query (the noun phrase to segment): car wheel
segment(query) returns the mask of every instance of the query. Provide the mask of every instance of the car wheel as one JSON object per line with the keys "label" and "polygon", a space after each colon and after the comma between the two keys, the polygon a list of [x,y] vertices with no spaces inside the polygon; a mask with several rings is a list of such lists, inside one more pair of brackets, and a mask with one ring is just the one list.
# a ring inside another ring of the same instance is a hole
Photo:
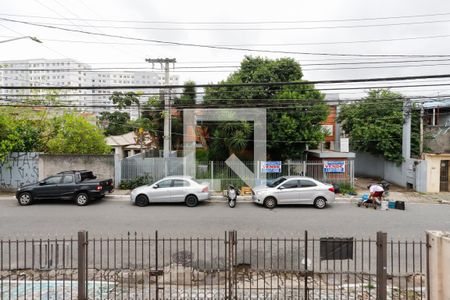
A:
{"label": "car wheel", "polygon": [[319,209],[322,209],[326,207],[326,199],[322,197],[317,197],[319,198],[316,198],[314,202],[314,206]]}
{"label": "car wheel", "polygon": [[85,193],[80,193],[76,195],[75,201],[78,206],[84,206],[88,204],[89,198],[87,194]]}
{"label": "car wheel", "polygon": [[23,206],[30,205],[32,202],[32,197],[31,193],[27,192],[26,192],[19,194],[18,200],[19,204]]}
{"label": "car wheel", "polygon": [[264,206],[267,208],[272,209],[276,206],[277,202],[275,198],[273,197],[269,197],[264,200]]}
{"label": "car wheel", "polygon": [[188,195],[185,200],[186,205],[189,207],[193,207],[197,206],[198,202],[198,200],[196,196],[194,195]]}
{"label": "car wheel", "polygon": [[147,196],[142,194],[141,194],[137,196],[135,200],[135,204],[140,207],[144,207],[148,205],[149,204],[149,200]]}

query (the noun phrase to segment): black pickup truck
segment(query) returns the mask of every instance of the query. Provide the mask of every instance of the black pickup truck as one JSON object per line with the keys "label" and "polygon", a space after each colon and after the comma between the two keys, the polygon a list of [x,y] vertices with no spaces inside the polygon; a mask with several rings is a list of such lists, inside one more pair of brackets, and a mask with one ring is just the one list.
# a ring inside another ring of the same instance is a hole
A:
{"label": "black pickup truck", "polygon": [[113,188],[113,184],[112,179],[102,180],[98,180],[92,171],[82,170],[73,170],[58,173],[34,184],[26,185],[19,188],[16,193],[16,197],[20,205],[30,205],[33,201],[41,199],[51,199],[74,200],[77,205],[82,206],[87,205],[90,200],[92,200],[104,197],[107,192],[112,192]]}

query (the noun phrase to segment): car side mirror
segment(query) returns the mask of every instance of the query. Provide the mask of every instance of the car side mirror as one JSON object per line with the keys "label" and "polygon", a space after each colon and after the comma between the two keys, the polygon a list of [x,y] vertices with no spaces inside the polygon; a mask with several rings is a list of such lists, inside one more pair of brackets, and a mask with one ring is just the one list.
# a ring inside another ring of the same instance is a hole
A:
{"label": "car side mirror", "polygon": [[159,188],[159,185],[158,184],[154,184],[153,187],[155,189]]}
{"label": "car side mirror", "polygon": [[282,190],[286,188],[283,186],[278,187],[279,190]]}
{"label": "car side mirror", "polygon": [[39,180],[39,185],[45,185],[46,184],[45,180],[41,180],[40,182]]}

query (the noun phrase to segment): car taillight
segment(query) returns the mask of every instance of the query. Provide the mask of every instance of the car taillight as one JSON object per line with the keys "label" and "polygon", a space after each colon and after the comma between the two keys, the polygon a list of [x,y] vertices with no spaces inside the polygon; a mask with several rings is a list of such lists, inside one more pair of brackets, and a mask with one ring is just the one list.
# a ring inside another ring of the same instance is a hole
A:
{"label": "car taillight", "polygon": [[202,191],[203,192],[208,192],[208,186],[207,186],[203,188]]}
{"label": "car taillight", "polygon": [[331,192],[334,192],[335,191],[334,187],[330,187],[328,190]]}
{"label": "car taillight", "polygon": [[103,187],[101,185],[97,185],[99,186],[96,186],[96,190],[99,190],[97,191],[102,190]]}

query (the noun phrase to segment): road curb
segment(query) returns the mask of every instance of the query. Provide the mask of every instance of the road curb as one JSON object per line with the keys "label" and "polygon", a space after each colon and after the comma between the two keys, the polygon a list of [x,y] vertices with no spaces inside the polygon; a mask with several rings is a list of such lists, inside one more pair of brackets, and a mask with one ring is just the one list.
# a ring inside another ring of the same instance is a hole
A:
{"label": "road curb", "polygon": [[[113,195],[109,194],[111,195],[106,195],[105,200],[113,202],[130,202],[130,195]],[[356,204],[358,200],[357,198],[350,198],[336,197],[334,204]],[[408,205],[412,204],[433,205],[450,205],[450,201],[446,200],[440,200],[437,202],[432,203],[430,202],[407,202]],[[211,199],[203,202],[212,203],[226,203],[226,199],[222,196],[211,196]],[[243,198],[242,196],[238,196],[237,203],[253,203],[255,202],[248,197]],[[0,201],[15,200],[15,194],[10,196],[0,196]]]}

